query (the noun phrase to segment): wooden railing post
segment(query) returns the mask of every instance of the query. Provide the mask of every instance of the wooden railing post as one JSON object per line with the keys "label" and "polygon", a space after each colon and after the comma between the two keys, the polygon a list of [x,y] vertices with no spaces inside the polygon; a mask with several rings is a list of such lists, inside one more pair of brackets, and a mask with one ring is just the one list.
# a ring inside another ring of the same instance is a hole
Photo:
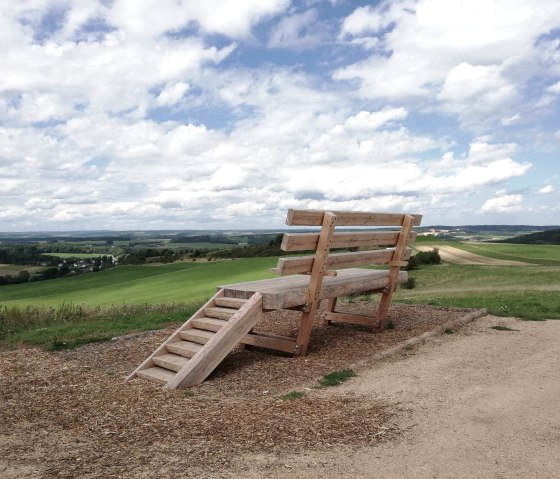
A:
{"label": "wooden railing post", "polygon": [[324,276],[327,270],[327,262],[336,223],[336,215],[330,212],[325,212],[323,218],[321,233],[318,243],[316,253],[311,272],[308,290],[308,297],[307,306],[302,315],[296,343],[296,348],[294,355],[299,357],[304,356],[307,352],[312,325],[319,305],[319,297]]}
{"label": "wooden railing post", "polygon": [[388,274],[388,284],[383,292],[378,309],[377,316],[378,324],[374,329],[382,330],[385,324],[387,314],[391,301],[393,295],[397,285],[397,279],[401,266],[406,265],[406,262],[403,262],[403,255],[406,249],[407,242],[414,222],[414,217],[409,215],[405,215],[403,221],[400,232],[393,255]]}

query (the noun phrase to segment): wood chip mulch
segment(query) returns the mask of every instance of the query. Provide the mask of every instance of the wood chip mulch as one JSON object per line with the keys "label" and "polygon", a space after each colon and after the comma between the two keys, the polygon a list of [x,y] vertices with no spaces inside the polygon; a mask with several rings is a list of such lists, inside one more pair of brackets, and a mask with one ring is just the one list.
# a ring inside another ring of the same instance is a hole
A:
{"label": "wood chip mulch", "polygon": [[[205,383],[187,391],[165,392],[160,386],[138,379],[128,383],[122,381],[171,331],[166,330],[122,337],[106,343],[91,344],[72,351],[49,353],[32,348],[0,353],[0,478],[35,477],[55,478],[160,477],[164,474],[173,474],[177,477],[200,477],[221,471],[225,478],[232,467],[240,468],[238,459],[244,455],[264,453],[282,454],[311,449],[318,450],[348,445],[363,446],[393,437],[399,432],[393,422],[400,406],[379,401],[376,397],[337,393],[336,389],[318,390],[312,388],[323,374],[349,367],[399,343],[466,314],[467,310],[411,305],[392,305],[389,316],[395,327],[376,335],[359,326],[343,325],[327,326],[316,320],[309,355],[299,360],[267,350],[235,349]],[[277,334],[295,333],[298,313],[276,312],[267,315],[257,329]],[[365,312],[372,304],[352,303],[340,307],[346,311]],[[283,401],[280,396],[294,390],[306,392],[303,398]]]}

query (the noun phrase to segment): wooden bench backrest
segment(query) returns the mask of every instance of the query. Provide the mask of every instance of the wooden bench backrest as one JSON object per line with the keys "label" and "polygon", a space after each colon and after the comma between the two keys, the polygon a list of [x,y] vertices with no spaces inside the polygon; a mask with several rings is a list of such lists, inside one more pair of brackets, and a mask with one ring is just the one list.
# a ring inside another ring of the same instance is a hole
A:
{"label": "wooden bench backrest", "polygon": [[[416,234],[411,231],[412,226],[418,226],[423,216],[402,214],[309,210],[289,210],[286,224],[292,226],[322,226],[321,231],[316,233],[284,233],[281,250],[294,252],[315,250],[315,255],[280,258],[276,270],[279,275],[298,274],[325,275],[327,271],[367,265],[388,265],[400,268],[406,265],[406,261],[410,256],[411,250],[405,246],[415,240]],[[367,231],[335,232],[335,226],[346,227],[399,227],[394,231]],[[360,247],[360,251],[329,254],[331,249],[346,249]],[[377,248],[381,246],[392,246],[389,248],[364,250],[364,248]]]}

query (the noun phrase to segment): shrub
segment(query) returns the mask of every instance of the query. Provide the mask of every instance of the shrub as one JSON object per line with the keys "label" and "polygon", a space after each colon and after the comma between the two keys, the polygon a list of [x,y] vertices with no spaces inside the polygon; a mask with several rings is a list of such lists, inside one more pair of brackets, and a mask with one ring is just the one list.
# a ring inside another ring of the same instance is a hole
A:
{"label": "shrub", "polygon": [[430,251],[421,251],[417,253],[411,257],[406,268],[407,272],[408,271],[416,269],[421,265],[430,264],[441,264],[441,258],[437,249],[434,249]]}
{"label": "shrub", "polygon": [[409,277],[407,281],[401,285],[402,288],[407,289],[414,289],[416,285],[416,281],[415,278],[411,277]]}

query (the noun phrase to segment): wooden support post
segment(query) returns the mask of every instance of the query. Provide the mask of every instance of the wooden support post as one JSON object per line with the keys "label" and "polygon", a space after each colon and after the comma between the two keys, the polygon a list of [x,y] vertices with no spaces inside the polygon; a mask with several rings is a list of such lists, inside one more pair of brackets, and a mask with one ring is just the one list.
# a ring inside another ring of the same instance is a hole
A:
{"label": "wooden support post", "polygon": [[307,352],[312,325],[315,316],[319,305],[319,297],[324,275],[327,269],[327,262],[333,237],[336,220],[336,215],[330,212],[325,212],[323,218],[322,227],[312,268],[311,273],[308,290],[308,306],[302,315],[296,343],[296,349],[294,353],[295,357],[303,357]]}
{"label": "wooden support post", "polygon": [[336,296],[335,298],[331,298],[328,300],[327,307],[327,311],[325,317],[325,323],[329,326],[332,322],[328,317],[329,313],[334,313],[335,311],[336,306],[338,298]]}
{"label": "wooden support post", "polygon": [[385,288],[380,301],[377,314],[378,324],[374,329],[380,330],[384,328],[387,313],[395,290],[397,285],[397,279],[400,269],[400,267],[404,265],[403,259],[403,255],[406,249],[407,241],[414,223],[414,217],[409,215],[405,215],[401,228],[401,229],[395,248],[389,270],[389,279],[387,287]]}

